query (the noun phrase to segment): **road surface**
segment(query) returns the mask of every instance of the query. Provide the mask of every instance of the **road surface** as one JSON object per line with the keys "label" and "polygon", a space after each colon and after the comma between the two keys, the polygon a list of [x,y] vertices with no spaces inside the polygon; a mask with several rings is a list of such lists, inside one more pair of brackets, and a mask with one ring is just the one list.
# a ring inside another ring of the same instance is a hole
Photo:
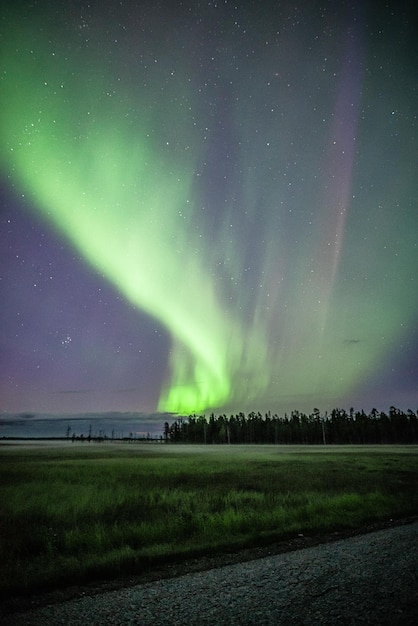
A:
{"label": "road surface", "polygon": [[68,626],[116,626],[123,625],[220,626],[224,625],[255,626],[367,625],[408,626],[418,623],[418,522],[408,524],[273,556],[162,580],[42,607],[28,611],[4,616],[6,626],[54,626],[62,623]]}

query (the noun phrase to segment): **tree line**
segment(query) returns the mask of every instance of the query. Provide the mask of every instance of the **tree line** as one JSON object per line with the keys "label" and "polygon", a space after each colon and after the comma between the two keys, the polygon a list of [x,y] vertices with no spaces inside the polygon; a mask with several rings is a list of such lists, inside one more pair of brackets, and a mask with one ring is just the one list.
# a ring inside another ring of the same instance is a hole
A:
{"label": "tree line", "polygon": [[367,415],[364,410],[356,411],[352,408],[348,411],[337,408],[323,414],[316,408],[309,415],[296,411],[280,416],[269,412],[265,414],[252,412],[247,414],[241,413],[228,416],[224,414],[216,416],[213,412],[207,419],[205,415],[191,415],[177,418],[172,424],[165,422],[163,439],[168,443],[231,444],[405,444],[418,443],[418,413],[411,410],[405,412],[391,405],[388,414],[374,409]]}

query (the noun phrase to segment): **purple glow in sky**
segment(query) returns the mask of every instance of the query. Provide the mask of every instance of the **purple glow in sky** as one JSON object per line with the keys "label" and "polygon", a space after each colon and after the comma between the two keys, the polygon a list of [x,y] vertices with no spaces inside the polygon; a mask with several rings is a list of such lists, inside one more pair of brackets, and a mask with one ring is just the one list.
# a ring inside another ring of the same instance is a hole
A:
{"label": "purple glow in sky", "polygon": [[412,13],[406,2],[274,2],[140,3],[41,2],[6,3],[2,24],[0,132],[1,203],[0,226],[0,409],[3,413],[172,412],[328,410],[337,406],[384,410],[391,406],[418,409],[418,222],[416,40]]}

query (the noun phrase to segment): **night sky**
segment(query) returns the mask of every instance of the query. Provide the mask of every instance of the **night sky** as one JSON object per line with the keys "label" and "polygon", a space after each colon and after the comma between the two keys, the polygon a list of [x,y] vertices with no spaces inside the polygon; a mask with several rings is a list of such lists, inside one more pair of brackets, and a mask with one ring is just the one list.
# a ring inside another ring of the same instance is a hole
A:
{"label": "night sky", "polygon": [[4,412],[95,412],[99,411],[192,412],[326,410],[336,407],[418,409],[418,183],[417,160],[418,64],[416,28],[408,2],[361,1],[249,2],[25,1],[9,0],[1,11],[0,118],[1,215],[0,232],[0,410]]}

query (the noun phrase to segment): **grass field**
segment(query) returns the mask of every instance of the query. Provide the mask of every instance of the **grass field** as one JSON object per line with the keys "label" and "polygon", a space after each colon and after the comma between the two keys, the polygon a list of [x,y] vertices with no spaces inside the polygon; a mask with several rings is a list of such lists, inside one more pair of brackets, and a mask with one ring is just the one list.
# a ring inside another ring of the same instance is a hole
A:
{"label": "grass field", "polygon": [[366,523],[418,514],[418,446],[335,447],[327,446],[206,446],[150,444],[74,444],[65,441],[60,445],[0,446],[0,595],[43,589],[142,571],[151,566],[171,559],[265,544],[302,533],[307,535],[360,526]]}

